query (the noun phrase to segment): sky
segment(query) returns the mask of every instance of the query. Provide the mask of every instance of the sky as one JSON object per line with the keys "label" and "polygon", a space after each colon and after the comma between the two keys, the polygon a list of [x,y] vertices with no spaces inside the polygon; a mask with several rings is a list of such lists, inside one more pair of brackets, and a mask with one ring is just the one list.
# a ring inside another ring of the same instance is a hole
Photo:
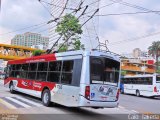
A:
{"label": "sky", "polygon": [[[139,48],[144,51],[147,51],[147,48],[151,45],[153,41],[158,41],[160,37],[160,34],[156,34],[156,35],[136,40],[132,38],[140,37],[149,34],[160,32],[160,15],[155,13],[149,13],[145,14],[126,15],[108,16],[102,16],[98,17],[98,28],[96,28],[100,41],[103,42],[108,39],[107,47],[108,45],[109,50],[119,54],[126,53],[131,53],[134,48]],[[49,21],[51,18],[51,16],[47,10],[36,0],[1,0],[0,26],[0,43],[4,43],[9,44],[11,39],[17,34],[21,34],[29,31],[34,32],[38,32],[42,34],[42,36],[48,36],[48,30],[49,26],[45,25],[40,27],[36,29],[36,26],[28,29],[20,30],[22,31],[17,31],[16,30],[28,27],[34,25]],[[110,14],[125,13],[140,12],[144,12],[144,11],[121,4],[118,2],[109,6],[101,8],[98,15]],[[160,0],[121,0],[124,2],[137,5],[154,11],[160,11]],[[100,0],[99,7],[112,3],[112,0]],[[96,43],[94,39],[90,41],[84,42],[86,45],[91,43],[94,44]],[[45,6],[48,8],[50,6]],[[12,32],[10,31],[15,31],[17,32]],[[48,1],[50,0],[45,0]]]}

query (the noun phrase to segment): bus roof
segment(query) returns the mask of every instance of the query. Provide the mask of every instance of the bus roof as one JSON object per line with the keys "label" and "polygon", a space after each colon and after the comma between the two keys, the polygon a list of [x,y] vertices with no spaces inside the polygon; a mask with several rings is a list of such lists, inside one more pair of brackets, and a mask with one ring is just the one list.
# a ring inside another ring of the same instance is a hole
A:
{"label": "bus roof", "polygon": [[113,59],[117,61],[120,61],[120,58],[113,53],[111,52],[107,52],[97,51],[93,50],[95,51],[88,51],[78,50],[76,51],[70,51],[58,53],[46,54],[45,54],[38,56],[33,56],[29,58],[27,58],[16,60],[12,60],[8,61],[8,64],[22,64],[27,63],[42,62],[53,61],[57,60],[58,57],[62,57],[73,56],[79,55],[86,56],[100,56],[107,57],[111,59]]}

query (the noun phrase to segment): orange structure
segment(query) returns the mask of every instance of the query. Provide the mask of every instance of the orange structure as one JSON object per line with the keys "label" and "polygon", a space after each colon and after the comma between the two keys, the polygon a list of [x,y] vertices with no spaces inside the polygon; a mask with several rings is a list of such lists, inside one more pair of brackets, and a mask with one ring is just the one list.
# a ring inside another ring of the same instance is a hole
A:
{"label": "orange structure", "polygon": [[131,58],[133,59],[129,58],[130,59],[126,58],[128,59],[121,59],[121,70],[124,71],[125,71],[126,75],[130,75],[141,74],[152,74],[156,72],[154,62],[154,60],[152,59],[148,60],[150,59],[141,59]]}
{"label": "orange structure", "polygon": [[32,48],[20,46],[10,45],[4,44],[0,44],[0,59],[9,60],[13,60],[20,59],[24,58],[29,57],[31,56],[33,51],[37,49],[33,48]]}

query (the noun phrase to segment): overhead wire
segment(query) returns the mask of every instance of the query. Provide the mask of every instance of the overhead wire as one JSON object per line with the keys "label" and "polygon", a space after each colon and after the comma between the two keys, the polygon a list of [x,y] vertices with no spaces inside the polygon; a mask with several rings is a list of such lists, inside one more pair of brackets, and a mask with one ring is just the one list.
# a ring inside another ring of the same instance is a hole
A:
{"label": "overhead wire", "polygon": [[[146,11],[142,12],[134,12],[128,13],[130,12],[126,13],[112,13],[108,14],[96,15],[94,16],[113,16],[126,15],[130,15],[143,14],[153,13],[156,12],[156,13],[160,12],[160,11]],[[89,16],[88,15],[88,17],[89,17]]]}
{"label": "overhead wire", "polygon": [[142,39],[153,36],[160,34],[160,32],[156,32],[148,34],[147,34],[140,36],[135,37],[123,40],[122,40],[116,42],[110,43],[110,45],[114,45],[121,44],[125,42],[125,43],[128,42],[136,41],[137,40]]}
{"label": "overhead wire", "polygon": [[1,36],[13,33],[20,31],[22,31],[30,28],[37,27],[40,25],[48,24],[46,23],[48,22],[43,22],[38,24],[37,24],[26,27],[24,27],[19,29],[13,30],[15,31],[11,31],[4,33],[0,34],[0,36]]}
{"label": "overhead wire", "polygon": [[[117,2],[120,4],[130,7],[134,8],[145,11],[154,11],[147,8],[142,7],[137,5],[126,2],[125,2],[121,0],[122,1]],[[115,2],[118,0],[111,0],[109,1]],[[156,12],[154,13],[160,15],[160,13],[156,13]]]}
{"label": "overhead wire", "polygon": [[[85,21],[81,26],[82,27],[91,19],[92,19],[95,14],[100,10],[98,8],[92,15],[92,16]],[[72,33],[63,43],[59,48],[58,50],[62,48],[60,47],[64,47],[63,46],[67,41],[68,43],[68,40],[72,37]],[[82,13],[84,16],[85,11],[83,11]]]}
{"label": "overhead wire", "polygon": [[[51,49],[46,53],[50,53],[55,46],[56,44],[57,46],[57,44],[62,37],[62,34],[55,42],[52,46]],[[82,15],[78,15],[80,16],[76,19],[80,19],[81,16],[83,16],[88,7],[88,5],[87,5],[81,14]],[[69,36],[69,38],[70,38],[70,37]]]}
{"label": "overhead wire", "polygon": [[64,8],[70,10],[76,10],[73,8],[65,7],[58,5],[53,4],[45,1],[40,1],[50,5],[54,6],[58,8]]}

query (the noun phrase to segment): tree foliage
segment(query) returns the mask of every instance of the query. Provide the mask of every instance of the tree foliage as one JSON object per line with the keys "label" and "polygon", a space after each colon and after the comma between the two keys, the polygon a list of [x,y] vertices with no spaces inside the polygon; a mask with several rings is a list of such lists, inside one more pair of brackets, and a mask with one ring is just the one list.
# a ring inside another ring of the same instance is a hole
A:
{"label": "tree foliage", "polygon": [[77,50],[85,48],[83,47],[85,46],[81,44],[79,34],[80,36],[83,32],[81,27],[81,23],[80,25],[78,18],[77,19],[74,15],[70,14],[66,14],[59,23],[55,31],[59,33],[59,35],[61,35],[63,39],[63,41],[66,41],[69,37],[70,39],[70,41],[67,41],[65,44],[61,45],[63,44],[58,45],[62,47],[58,50],[61,52],[67,51],[70,48],[68,47],[73,47],[73,49]]}
{"label": "tree foliage", "polygon": [[121,71],[121,75],[124,76],[128,73],[127,72],[122,70]]}
{"label": "tree foliage", "polygon": [[59,51],[60,52],[64,52],[68,50],[68,46],[65,44],[62,46],[62,44],[58,45],[63,47],[60,48]]}
{"label": "tree foliage", "polygon": [[44,52],[41,50],[34,50],[32,54],[34,56],[38,56],[42,54]]}
{"label": "tree foliage", "polygon": [[160,55],[160,51],[159,53],[160,49],[160,41],[156,41],[152,42],[152,43],[151,47],[150,45],[148,49],[150,53],[150,54],[155,55]]}
{"label": "tree foliage", "polygon": [[149,54],[150,54],[154,57],[156,58],[156,70],[158,70],[159,63],[158,65],[159,61],[158,63],[158,57],[160,57],[160,41],[156,41],[152,42],[152,44],[153,45],[149,46],[148,51],[149,49]]}
{"label": "tree foliage", "polygon": [[79,39],[75,39],[73,43],[73,46],[75,50],[85,49],[84,48],[84,44],[81,44],[80,40]]}

